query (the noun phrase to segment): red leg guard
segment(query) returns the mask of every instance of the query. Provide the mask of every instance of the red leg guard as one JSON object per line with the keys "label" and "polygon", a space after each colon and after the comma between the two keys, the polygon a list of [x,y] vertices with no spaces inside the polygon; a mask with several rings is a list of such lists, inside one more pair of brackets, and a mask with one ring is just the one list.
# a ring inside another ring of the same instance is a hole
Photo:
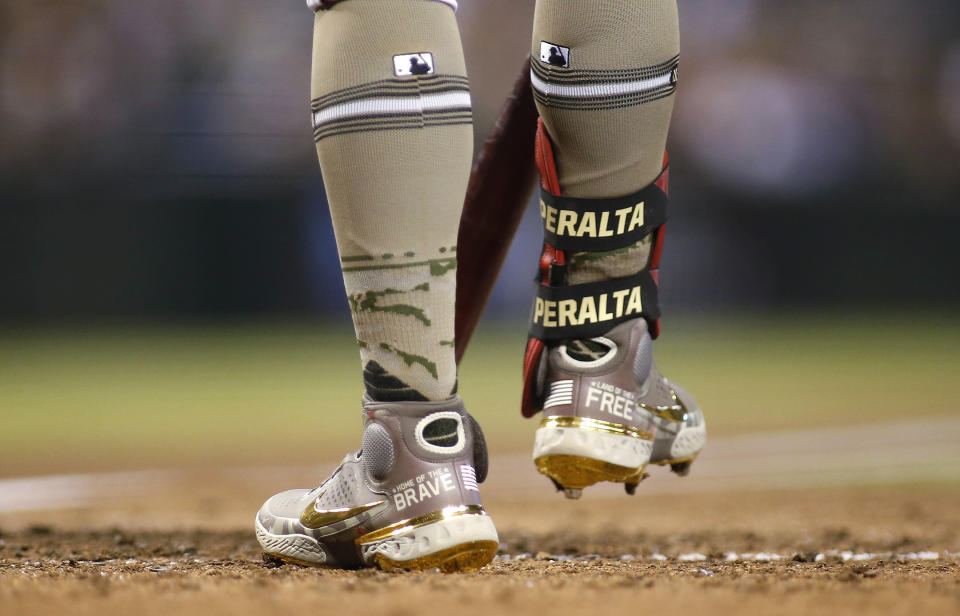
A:
{"label": "red leg guard", "polygon": [[[531,417],[540,410],[542,393],[537,391],[537,373],[546,345],[542,340],[531,337],[527,342],[523,366],[523,390],[521,404],[521,411],[524,417]],[[552,143],[541,117],[538,121],[535,145],[535,158],[543,189],[552,194],[558,196],[562,195],[558,177]],[[566,265],[566,252],[545,242],[539,265],[540,284],[545,286],[554,285],[563,285],[562,267]],[[655,233],[648,267],[653,280],[658,283],[658,269],[661,256],[664,233],[663,224]],[[668,195],[669,172],[665,171],[656,180],[657,187]],[[657,338],[660,332],[660,323],[658,319],[650,324],[650,333],[652,338]],[[665,151],[663,161],[664,170],[668,164],[668,157]]]}
{"label": "red leg guard", "polygon": [[[659,286],[659,266],[661,258],[666,225],[664,223],[655,233],[653,247],[649,261],[648,268],[655,281]],[[669,171],[668,166],[669,160],[668,153],[665,151],[663,159],[663,167],[665,170],[657,179],[656,184],[665,194],[669,195]],[[652,339],[657,339],[660,334],[661,328],[660,318],[650,324],[650,334]]]}
{"label": "red leg guard", "polygon": [[[521,411],[524,417],[532,417],[539,409],[540,394],[536,390],[537,371],[545,345],[543,341],[529,337],[526,349],[523,366],[523,390],[521,404]],[[551,141],[544,125],[542,118],[538,118],[538,126],[536,135],[535,154],[536,164],[540,173],[541,183],[544,189],[556,195],[561,194]],[[566,259],[564,251],[556,249],[545,243],[539,266],[541,284],[546,285],[550,284],[551,267],[555,265],[560,266],[565,265]]]}

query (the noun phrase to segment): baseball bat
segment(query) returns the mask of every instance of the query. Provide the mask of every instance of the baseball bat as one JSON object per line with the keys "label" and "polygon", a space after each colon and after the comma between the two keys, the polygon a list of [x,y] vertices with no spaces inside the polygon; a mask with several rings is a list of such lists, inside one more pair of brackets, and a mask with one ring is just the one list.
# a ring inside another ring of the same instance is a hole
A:
{"label": "baseball bat", "polygon": [[457,250],[458,261],[455,322],[455,351],[457,362],[461,360],[486,305],[538,177],[534,153],[538,114],[530,88],[529,59],[524,61],[523,67],[473,168],[468,185],[458,233]]}

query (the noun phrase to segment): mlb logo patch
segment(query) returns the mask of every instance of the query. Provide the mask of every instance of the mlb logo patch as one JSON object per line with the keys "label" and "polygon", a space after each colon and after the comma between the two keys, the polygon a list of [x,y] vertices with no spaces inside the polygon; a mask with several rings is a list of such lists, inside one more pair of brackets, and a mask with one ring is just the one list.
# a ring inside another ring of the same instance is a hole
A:
{"label": "mlb logo patch", "polygon": [[434,74],[434,62],[432,54],[428,52],[418,52],[420,53],[402,54],[393,56],[394,72],[396,76],[401,77],[417,75],[421,75]]}
{"label": "mlb logo patch", "polygon": [[555,44],[545,41],[541,41],[540,48],[540,61],[553,66],[567,68],[569,67],[570,52],[570,48]]}

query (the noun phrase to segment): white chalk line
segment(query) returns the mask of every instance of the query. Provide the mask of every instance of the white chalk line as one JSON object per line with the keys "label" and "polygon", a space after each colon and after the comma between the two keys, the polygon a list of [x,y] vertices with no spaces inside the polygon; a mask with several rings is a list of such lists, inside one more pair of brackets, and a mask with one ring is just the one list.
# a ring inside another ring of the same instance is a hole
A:
{"label": "white chalk line", "polygon": [[[644,494],[671,494],[893,484],[915,482],[960,482],[960,418],[944,418],[867,425],[710,438],[702,455],[695,462],[689,477],[678,478],[658,466],[647,469],[654,476],[640,484]],[[308,466],[205,469],[199,472],[187,470],[156,470],[28,477],[0,480],[0,513],[92,507],[129,502],[202,476],[260,487],[278,477],[316,474],[323,465]],[[481,492],[507,498],[553,498],[547,479],[537,473],[529,455],[492,455],[488,480],[481,488]],[[622,498],[622,485],[606,484],[589,487],[591,498]],[[332,470],[337,462],[325,465]]]}

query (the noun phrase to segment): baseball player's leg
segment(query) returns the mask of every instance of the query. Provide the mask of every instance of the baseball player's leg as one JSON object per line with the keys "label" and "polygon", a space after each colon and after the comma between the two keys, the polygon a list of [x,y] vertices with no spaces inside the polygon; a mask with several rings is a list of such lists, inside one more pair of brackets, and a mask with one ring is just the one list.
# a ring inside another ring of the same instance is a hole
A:
{"label": "baseball player's leg", "polygon": [[316,15],[311,110],[317,149],[333,220],[348,299],[357,334],[366,391],[363,397],[363,447],[346,457],[334,474],[314,490],[291,490],[270,498],[256,515],[256,533],[265,551],[281,558],[311,564],[392,568],[461,570],[481,567],[494,557],[499,542],[493,524],[482,508],[477,485],[486,475],[486,451],[481,431],[456,394],[454,323],[457,228],[472,157],[472,121],[469,90],[452,0],[324,0]]}
{"label": "baseball player's leg", "polygon": [[664,152],[676,87],[679,50],[676,0],[538,0],[536,8],[531,57],[533,93],[542,119],[540,162],[543,184],[541,207],[547,245],[542,283],[535,306],[531,346],[546,342],[538,361],[527,377],[540,373],[536,407],[546,410],[533,451],[539,468],[574,497],[583,486],[602,480],[623,481],[631,492],[649,460],[684,473],[704,443],[706,433],[701,413],[691,397],[662,377],[653,362],[651,342],[658,334],[657,270],[666,214],[667,179]]}
{"label": "baseball player's leg", "polygon": [[356,330],[367,394],[377,400],[442,400],[455,393],[456,369],[453,350],[456,243],[458,224],[472,157],[472,118],[465,66],[454,12],[446,3],[424,0],[348,0],[318,13],[315,29],[312,89],[313,124],[319,158],[331,211],[349,303]]}

